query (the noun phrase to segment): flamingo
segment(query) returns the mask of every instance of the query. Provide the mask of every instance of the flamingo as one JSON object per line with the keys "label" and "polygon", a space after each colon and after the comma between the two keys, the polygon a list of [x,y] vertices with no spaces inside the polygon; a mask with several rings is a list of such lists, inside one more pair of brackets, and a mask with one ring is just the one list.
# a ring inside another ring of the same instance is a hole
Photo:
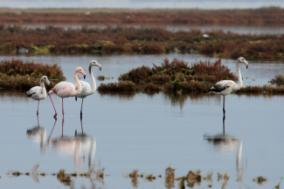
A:
{"label": "flamingo", "polygon": [[248,68],[248,64],[247,60],[243,57],[239,57],[237,60],[237,65],[236,63],[237,69],[238,79],[237,84],[235,81],[231,80],[224,80],[218,81],[215,85],[210,88],[210,91],[214,92],[223,96],[223,119],[225,119],[225,96],[234,92],[240,89],[244,86],[241,73],[240,64],[244,64],[246,66],[246,70]]}
{"label": "flamingo", "polygon": [[31,88],[31,89],[26,92],[27,96],[31,97],[33,99],[38,101],[36,114],[38,117],[39,113],[39,110],[40,100],[42,100],[46,98],[47,97],[47,93],[46,89],[45,84],[49,85],[50,84],[50,80],[49,82],[47,75],[46,77],[45,75],[41,77],[40,82],[40,86],[35,86]]}
{"label": "flamingo", "polygon": [[74,84],[71,82],[66,81],[62,81],[56,84],[48,93],[48,94],[54,110],[55,111],[54,118],[55,119],[57,119],[57,112],[54,105],[53,101],[51,97],[51,94],[55,94],[60,97],[61,97],[62,101],[62,114],[64,119],[64,101],[63,99],[68,97],[72,97],[76,96],[81,93],[82,87],[82,86],[78,77],[80,76],[78,75],[83,75],[85,79],[86,75],[86,74],[83,68],[79,66],[75,69],[73,76],[73,78],[75,82]]}
{"label": "flamingo", "polygon": [[81,120],[82,118],[82,114],[83,104],[84,98],[90,95],[94,94],[97,88],[96,81],[92,71],[92,67],[94,66],[98,67],[101,72],[102,67],[96,60],[92,60],[89,64],[89,65],[88,69],[91,82],[91,84],[87,82],[81,80],[80,82],[82,86],[82,91],[75,98],[77,101],[77,97],[82,99],[81,104],[80,115]]}

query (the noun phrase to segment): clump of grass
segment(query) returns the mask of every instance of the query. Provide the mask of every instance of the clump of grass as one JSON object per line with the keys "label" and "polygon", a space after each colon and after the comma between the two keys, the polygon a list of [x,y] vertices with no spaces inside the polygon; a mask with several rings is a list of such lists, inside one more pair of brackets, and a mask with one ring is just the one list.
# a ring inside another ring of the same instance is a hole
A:
{"label": "clump of grass", "polygon": [[19,171],[14,171],[10,173],[10,175],[18,177],[19,176],[23,175],[23,173]]}
{"label": "clump of grass", "polygon": [[205,62],[201,62],[197,63],[192,66],[188,66],[186,62],[174,59],[171,63],[167,58],[160,66],[154,65],[152,68],[144,66],[137,68],[132,70],[127,73],[123,74],[119,77],[119,82],[115,83],[104,84],[99,87],[99,92],[104,93],[115,93],[126,92],[130,93],[141,92],[152,94],[160,92],[164,92],[168,94],[190,94],[207,93],[212,85],[219,80],[224,79],[230,79],[235,80],[236,76],[230,72],[230,71],[227,67],[223,66],[219,60],[214,63]]}
{"label": "clump of grass", "polygon": [[236,94],[255,95],[268,95],[266,96],[275,95],[284,95],[284,87],[265,86],[248,86],[246,87],[239,89],[241,90],[236,91]]}
{"label": "clump of grass", "polygon": [[275,78],[274,78],[269,82],[278,86],[284,86],[284,75],[276,75]]}
{"label": "clump of grass", "polygon": [[34,86],[39,84],[39,78],[43,75],[47,75],[51,82],[51,86],[60,81],[65,79],[65,78],[61,69],[57,64],[52,65],[40,64],[31,62],[25,63],[19,60],[11,60],[9,61],[1,61],[0,64],[0,89],[4,90],[15,91],[25,91]]}
{"label": "clump of grass", "polygon": [[166,167],[165,174],[165,185],[167,189],[169,189],[174,188],[175,182],[175,169],[171,168],[173,167],[168,167],[167,169]]}
{"label": "clump of grass", "polygon": [[72,177],[68,174],[64,172],[66,171],[62,170],[58,170],[60,171],[57,173],[57,179],[62,183],[67,186],[70,186],[72,181],[71,178]]}
{"label": "clump of grass", "polygon": [[197,184],[201,183],[202,179],[201,173],[198,171],[189,171],[187,175],[186,176],[186,180],[188,184],[188,186],[192,188]]}
{"label": "clump of grass", "polygon": [[260,185],[267,181],[267,178],[266,178],[262,176],[259,176],[255,178],[254,177],[253,181]]}
{"label": "clump of grass", "polygon": [[98,89],[101,94],[109,94],[107,93],[114,94],[134,94],[136,91],[136,87],[134,83],[130,81],[122,81],[117,83],[101,84]]}
{"label": "clump of grass", "polygon": [[135,186],[135,189],[138,185],[138,178],[142,175],[140,175],[138,170],[133,170],[130,174],[129,172],[129,176],[128,174],[129,178],[131,178],[131,182],[134,188]]}
{"label": "clump of grass", "polygon": [[147,175],[146,174],[145,178],[147,181],[151,182],[155,180],[156,180],[156,176],[155,176],[151,174]]}

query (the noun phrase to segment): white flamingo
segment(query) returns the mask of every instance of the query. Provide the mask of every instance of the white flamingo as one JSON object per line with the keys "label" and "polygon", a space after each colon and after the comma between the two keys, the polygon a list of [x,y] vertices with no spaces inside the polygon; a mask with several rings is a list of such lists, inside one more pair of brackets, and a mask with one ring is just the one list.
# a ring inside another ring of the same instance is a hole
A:
{"label": "white flamingo", "polygon": [[[214,92],[223,96],[223,116],[225,116],[225,96],[240,89],[244,86],[241,73],[240,64],[244,64],[248,69],[248,64],[247,60],[243,57],[239,57],[237,60],[237,69],[238,79],[237,84],[235,81],[231,80],[224,80],[218,81],[215,85],[210,88],[210,91]],[[224,120],[224,117],[223,118]]]}
{"label": "white flamingo", "polygon": [[79,76],[83,75],[85,79],[86,74],[83,68],[79,66],[75,69],[73,76],[75,83],[70,82],[66,81],[62,81],[56,84],[48,93],[51,102],[55,112],[54,117],[56,120],[57,118],[57,112],[54,105],[53,101],[50,95],[52,94],[56,94],[57,96],[61,97],[62,101],[62,114],[64,119],[64,104],[63,99],[68,97],[72,97],[76,96],[81,93],[82,89],[82,86],[79,79]]}
{"label": "white flamingo", "polygon": [[94,66],[98,67],[101,72],[102,67],[96,60],[92,60],[89,64],[89,65],[88,69],[91,82],[91,84],[85,81],[80,81],[82,86],[82,90],[80,94],[75,97],[76,101],[77,99],[77,97],[82,99],[81,104],[80,115],[81,120],[82,118],[82,114],[83,104],[84,98],[90,95],[94,94],[97,88],[96,81],[92,71],[92,67]]}
{"label": "white flamingo", "polygon": [[41,77],[40,82],[40,86],[35,86],[31,88],[31,89],[26,92],[27,96],[31,97],[33,99],[38,101],[36,114],[38,117],[39,113],[39,110],[40,100],[42,100],[46,98],[47,97],[47,93],[46,89],[45,84],[49,85],[50,84],[50,80],[49,82],[47,75],[46,77],[45,75]]}

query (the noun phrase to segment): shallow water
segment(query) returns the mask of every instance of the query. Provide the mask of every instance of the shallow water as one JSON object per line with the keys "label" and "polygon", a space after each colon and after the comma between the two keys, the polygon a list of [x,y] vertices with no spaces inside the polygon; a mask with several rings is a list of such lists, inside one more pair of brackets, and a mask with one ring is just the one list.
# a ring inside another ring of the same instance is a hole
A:
{"label": "shallow water", "polygon": [[[203,26],[171,25],[162,26],[152,25],[146,25],[140,26],[142,25],[128,24],[130,25],[124,24],[123,27],[132,28],[159,28],[164,29],[171,32],[176,32],[183,31],[188,32],[194,30],[199,30],[202,32],[214,32],[218,31],[229,32],[240,34],[257,35],[280,35],[284,34],[284,27],[279,26],[279,27],[249,26],[223,26],[217,25]],[[84,28],[93,29],[99,29],[103,30],[104,29],[122,27],[121,25],[117,25],[113,24],[114,25],[92,24],[37,24],[21,24],[20,26],[27,29],[44,29],[51,26],[54,27],[58,28],[62,28],[65,30],[79,30]],[[13,24],[9,25],[5,25],[8,27],[12,27],[15,25]]]}
{"label": "shallow water", "polygon": [[[182,54],[168,54],[164,55],[124,55],[102,56],[0,56],[0,60],[19,59],[26,61],[31,61],[43,63],[53,64],[57,63],[62,67],[66,77],[69,79],[72,79],[72,73],[77,65],[81,65],[87,69],[88,63],[91,59],[96,59],[104,66],[101,72],[96,70],[95,75],[103,75],[109,78],[106,82],[111,82],[115,81],[121,74],[125,73],[131,69],[144,65],[152,67],[154,65],[158,65],[162,63],[165,58],[171,60],[176,59],[183,60],[191,64],[196,63],[202,61],[210,61],[211,63],[217,60],[216,58],[212,58],[200,55]],[[284,64],[278,63],[277,62],[251,61],[249,59],[249,69],[242,68],[243,77],[245,84],[250,85],[261,85],[268,84],[268,82],[278,74],[284,73]],[[236,71],[235,60],[227,59],[222,59],[222,63],[230,68],[234,72]]]}
{"label": "shallow water", "polygon": [[[28,176],[10,177],[5,174],[11,170],[28,171],[36,164],[40,165],[39,170],[49,173],[58,172],[59,168],[69,171],[88,171],[89,149],[94,149],[90,144],[95,138],[96,148],[95,158],[90,161],[95,164],[95,168],[104,168],[107,175],[103,183],[97,180],[92,184],[88,179],[82,178],[75,179],[74,188],[102,188],[133,188],[130,179],[125,176],[136,168],[143,174],[164,175],[165,169],[169,166],[176,168],[176,176],[186,175],[189,170],[201,170],[204,175],[213,171],[213,188],[220,188],[222,183],[217,181],[217,172],[226,172],[231,176],[226,188],[272,188],[281,181],[284,170],[282,163],[284,152],[280,145],[284,143],[283,132],[283,96],[265,97],[252,97],[231,95],[226,98],[226,133],[237,139],[235,143],[219,145],[214,145],[205,140],[203,136],[211,136],[222,133],[222,100],[217,96],[207,96],[200,98],[187,98],[174,101],[161,94],[152,96],[141,94],[129,98],[95,95],[86,98],[84,109],[83,130],[90,137],[85,140],[74,139],[74,132],[81,133],[81,126],[79,116],[80,103],[71,98],[65,100],[64,136],[75,140],[61,140],[62,130],[62,117],[60,113],[60,100],[54,97],[59,113],[59,117],[52,132],[54,122],[52,117],[53,113],[52,108],[48,100],[42,102],[40,111],[39,124],[43,129],[38,136],[46,140],[50,137],[50,144],[42,143],[37,140],[27,137],[26,131],[38,125],[35,114],[36,102],[23,97],[5,95],[0,97],[0,106],[2,130],[0,134],[1,163],[0,174],[0,188],[18,188],[24,186],[28,188],[67,188],[53,176],[39,177],[38,183]],[[95,73],[115,77],[131,68],[143,64],[151,65],[167,57],[171,59],[175,57],[190,61],[208,59],[202,56],[182,55],[173,54],[166,56],[124,56],[96,57],[104,67],[101,74],[96,69]],[[58,63],[62,66],[64,72],[69,80],[75,65],[86,63],[93,57],[86,56],[62,57],[54,56],[52,57],[19,57],[20,59]],[[256,77],[256,82],[247,78],[246,83],[260,84],[272,76],[284,69],[280,64],[255,64],[251,63],[248,71],[242,74]],[[165,188],[164,177],[151,182],[139,178],[138,188]],[[251,179],[260,175],[267,177],[269,181],[258,187]],[[242,144],[241,166],[244,170],[240,171],[236,163],[239,144]],[[237,174],[243,174],[242,182],[236,182]],[[195,188],[207,188],[206,181]],[[223,61],[233,68],[232,59]],[[61,141],[62,146],[56,145],[56,141]],[[1,57],[1,59],[7,59],[12,57]],[[178,188],[177,182],[174,188]]]}
{"label": "shallow water", "polygon": [[238,1],[228,0],[227,1],[221,0],[204,0],[200,1],[192,0],[154,0],[150,1],[144,0],[121,0],[117,1],[113,0],[78,0],[80,1],[72,0],[61,0],[59,1],[53,0],[2,0],[1,1],[0,7],[25,8],[72,8],[190,8],[209,9],[232,8],[255,8],[271,6],[275,6],[284,7],[284,4],[282,0],[272,0],[268,1],[264,0],[242,0]]}

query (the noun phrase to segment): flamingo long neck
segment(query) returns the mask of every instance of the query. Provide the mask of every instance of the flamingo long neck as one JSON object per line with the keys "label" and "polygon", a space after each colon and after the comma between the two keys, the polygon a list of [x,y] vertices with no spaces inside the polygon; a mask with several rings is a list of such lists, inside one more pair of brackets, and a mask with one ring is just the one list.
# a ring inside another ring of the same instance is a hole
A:
{"label": "flamingo long neck", "polygon": [[73,91],[73,95],[75,95],[75,96],[79,94],[82,90],[82,87],[80,81],[78,77],[78,73],[74,73],[73,78],[75,82],[74,81],[75,86],[75,90]]}
{"label": "flamingo long neck", "polygon": [[42,89],[42,94],[46,96],[47,94],[47,93],[44,81],[42,81],[41,80],[40,85]]}
{"label": "flamingo long neck", "polygon": [[92,67],[93,66],[89,65],[89,74],[91,78],[91,88],[92,92],[95,92],[97,88],[96,82],[95,78],[93,74]]}
{"label": "flamingo long neck", "polygon": [[240,67],[240,63],[237,63],[237,69],[238,79],[238,83],[239,87],[243,87],[243,83],[241,71]]}

